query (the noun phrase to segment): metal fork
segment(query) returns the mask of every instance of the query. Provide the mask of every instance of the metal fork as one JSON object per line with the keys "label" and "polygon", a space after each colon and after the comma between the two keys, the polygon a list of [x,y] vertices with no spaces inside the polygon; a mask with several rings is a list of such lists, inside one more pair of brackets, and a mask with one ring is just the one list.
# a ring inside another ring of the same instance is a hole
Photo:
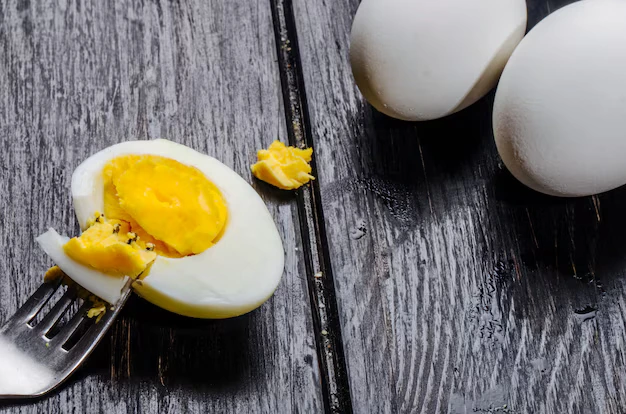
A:
{"label": "metal fork", "polygon": [[[71,286],[39,323],[33,325],[33,321],[61,284],[61,277],[56,280],[44,282],[26,302],[0,329],[0,400],[5,399],[32,398],[41,396],[53,390],[63,383],[88,357],[112,325],[131,293],[130,287],[132,280],[128,281],[123,289],[121,297],[113,309],[108,309],[99,322],[87,318],[87,311],[94,305],[86,299],[75,315],[52,337],[48,336],[55,328],[71,304],[77,300],[77,290]],[[86,328],[83,335],[75,342],[80,328]]]}

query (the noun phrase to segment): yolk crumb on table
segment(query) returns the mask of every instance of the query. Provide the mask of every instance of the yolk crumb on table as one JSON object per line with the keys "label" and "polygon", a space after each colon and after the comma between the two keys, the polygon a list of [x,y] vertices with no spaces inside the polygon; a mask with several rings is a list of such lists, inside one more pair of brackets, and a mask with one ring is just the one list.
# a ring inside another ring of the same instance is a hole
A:
{"label": "yolk crumb on table", "polygon": [[170,257],[182,257],[201,253],[218,241],[225,228],[228,214],[226,202],[218,188],[197,169],[164,157],[148,155],[129,155],[116,158],[107,163],[103,170],[104,190],[104,214],[96,212],[87,230],[64,245],[64,251],[73,260],[109,275],[137,277],[145,271],[158,255]]}
{"label": "yolk crumb on table", "polygon": [[301,149],[287,146],[279,141],[274,141],[267,150],[259,150],[257,154],[258,162],[251,166],[251,170],[254,176],[261,180],[284,190],[291,190],[296,189],[307,183],[315,178],[311,174],[311,167],[309,163],[311,160],[313,148]]}

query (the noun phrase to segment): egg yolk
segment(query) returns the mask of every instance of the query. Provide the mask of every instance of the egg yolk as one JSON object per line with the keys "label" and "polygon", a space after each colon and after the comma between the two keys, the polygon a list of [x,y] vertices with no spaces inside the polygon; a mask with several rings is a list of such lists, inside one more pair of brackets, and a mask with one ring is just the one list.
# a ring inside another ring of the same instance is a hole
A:
{"label": "egg yolk", "polygon": [[64,250],[67,255],[78,262],[108,274],[135,277],[141,274],[158,255],[170,257],[182,257],[201,253],[218,241],[225,228],[228,214],[226,202],[218,188],[197,169],[164,157],[148,155],[129,155],[116,158],[108,162],[103,169],[104,191],[104,214],[96,213],[88,229],[64,245]]}
{"label": "egg yolk", "polygon": [[290,190],[298,188],[315,178],[311,174],[311,167],[309,163],[311,160],[313,148],[301,149],[287,146],[279,141],[274,141],[267,150],[259,150],[257,155],[259,161],[251,166],[251,170],[253,174],[257,178],[284,190]]}
{"label": "egg yolk", "polygon": [[58,279],[63,278],[65,275],[58,266],[55,265],[48,269],[44,275],[44,282],[51,282]]}

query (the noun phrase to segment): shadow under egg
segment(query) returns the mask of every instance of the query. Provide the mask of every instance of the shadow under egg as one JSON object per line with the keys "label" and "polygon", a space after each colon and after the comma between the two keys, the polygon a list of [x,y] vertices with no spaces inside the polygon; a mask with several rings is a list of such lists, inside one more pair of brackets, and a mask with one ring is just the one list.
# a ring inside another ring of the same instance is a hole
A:
{"label": "shadow under egg", "polygon": [[241,388],[258,375],[258,359],[251,356],[263,354],[261,350],[255,348],[256,327],[258,322],[254,312],[234,318],[219,320],[197,319],[181,316],[161,309],[138,297],[133,297],[128,303],[123,316],[114,329],[112,335],[111,373],[114,378],[133,381],[144,379],[170,387],[180,387],[191,390],[206,392]]}

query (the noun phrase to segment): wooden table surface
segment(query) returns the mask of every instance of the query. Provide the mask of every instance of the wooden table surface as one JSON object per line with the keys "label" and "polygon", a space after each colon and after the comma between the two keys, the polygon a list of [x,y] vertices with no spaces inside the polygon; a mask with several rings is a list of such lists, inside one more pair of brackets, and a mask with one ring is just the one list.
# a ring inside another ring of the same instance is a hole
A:
{"label": "wooden table surface", "polygon": [[[87,156],[118,141],[166,137],[217,157],[247,179],[265,200],[284,240],[286,259],[285,275],[274,297],[255,312],[234,319],[218,321],[191,320],[164,311],[133,297],[112,331],[83,368],[59,392],[35,402],[0,404],[0,413],[279,413],[308,412],[405,413],[626,413],[626,296],[626,189],[581,199],[560,199],[542,196],[523,187],[506,172],[495,151],[491,126],[492,93],[468,109],[445,119],[423,123],[400,122],[379,114],[366,103],[353,83],[348,58],[350,25],[359,2],[318,0],[115,0],[0,0],[0,293],[0,323],[13,313],[33,291],[50,262],[33,240],[50,226],[69,235],[79,231],[70,203],[69,182],[72,171]],[[252,179],[248,170],[257,150],[275,139],[314,147],[317,181],[295,193],[284,193]],[[571,0],[528,0],[529,27]]]}

